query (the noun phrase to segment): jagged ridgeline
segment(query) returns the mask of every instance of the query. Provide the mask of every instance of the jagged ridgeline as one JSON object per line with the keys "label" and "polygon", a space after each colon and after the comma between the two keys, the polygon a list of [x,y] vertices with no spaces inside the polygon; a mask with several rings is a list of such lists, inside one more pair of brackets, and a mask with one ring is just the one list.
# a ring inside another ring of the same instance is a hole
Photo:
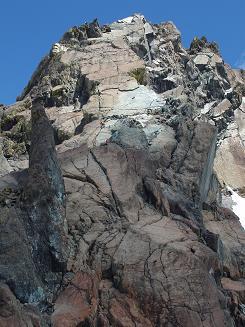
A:
{"label": "jagged ridgeline", "polygon": [[0,326],[55,326],[194,327],[245,326],[245,240],[244,225],[245,163],[245,73],[224,63],[217,44],[202,37],[195,37],[188,50],[182,46],[180,33],[173,23],[152,24],[141,15],[137,14],[108,25],[100,26],[97,20],[70,29],[42,60],[25,89],[12,106],[0,106],[1,128],[0,151]]}

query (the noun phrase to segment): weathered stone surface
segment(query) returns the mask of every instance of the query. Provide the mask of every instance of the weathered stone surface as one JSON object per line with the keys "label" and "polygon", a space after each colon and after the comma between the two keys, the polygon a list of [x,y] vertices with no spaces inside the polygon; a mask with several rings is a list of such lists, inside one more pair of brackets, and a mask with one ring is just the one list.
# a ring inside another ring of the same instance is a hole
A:
{"label": "weathered stone surface", "polygon": [[223,262],[223,267],[225,275],[233,279],[244,278],[244,267],[245,258],[244,235],[244,231],[241,226],[238,218],[231,210],[226,208],[222,208],[213,214],[209,212],[204,212],[204,222],[207,229],[212,232],[219,236],[219,237],[222,242],[222,247],[220,250],[221,259]]}
{"label": "weathered stone surface", "polygon": [[237,123],[238,127],[238,131],[241,139],[244,145],[245,143],[245,98],[243,98],[243,101],[241,107],[236,110],[235,113],[235,119]]}
{"label": "weathered stone surface", "polygon": [[[18,202],[19,196],[13,190],[6,194],[6,189],[1,192],[1,212],[0,253],[0,272],[1,280],[10,286],[20,301],[32,303],[38,303],[45,300],[45,296],[44,285],[42,281],[39,277],[35,266],[33,262],[30,248],[28,242],[28,236],[24,227],[24,222],[21,218],[28,219],[26,215],[23,218],[23,213],[15,203]],[[14,206],[18,207],[15,210]]]}
{"label": "weathered stone surface", "polygon": [[1,125],[0,214],[0,295],[3,305],[0,309],[0,325],[7,326],[126,326],[195,327],[244,326],[244,291],[245,243],[244,232],[237,217],[228,209],[222,207],[222,193],[228,184],[243,194],[244,181],[244,107],[242,103],[244,80],[242,75],[223,63],[216,44],[208,42],[206,38],[194,39],[189,50],[182,47],[180,33],[173,23],[151,24],[139,13],[101,28],[98,21],[71,28],[42,61],[16,104],[0,108]]}
{"label": "weathered stone surface", "polygon": [[3,176],[7,174],[12,170],[11,167],[3,153],[3,138],[0,138],[0,176]]}
{"label": "weathered stone surface", "polygon": [[24,204],[28,214],[30,224],[29,237],[35,239],[35,243],[32,249],[36,263],[44,270],[52,270],[52,266],[56,265],[59,271],[65,269],[67,257],[67,245],[65,207],[65,194],[63,178],[61,172],[56,154],[53,130],[42,106],[37,100],[32,107],[32,133],[29,163],[28,179],[25,188],[23,196]]}
{"label": "weathered stone surface", "polygon": [[44,321],[41,321],[41,318],[37,310],[35,310],[35,307],[29,306],[24,306],[19,302],[6,284],[0,283],[0,304],[1,302],[0,311],[0,327],[12,327],[37,326],[41,326]]}
{"label": "weathered stone surface", "polygon": [[[109,146],[91,152],[92,157],[87,150],[76,154],[70,164],[70,156],[65,161],[64,169],[66,178],[67,191],[88,187],[88,181],[93,177],[93,182],[90,188],[92,197],[79,198],[79,191],[68,196],[68,217],[76,220],[68,221],[70,228],[74,226],[72,234],[78,229],[85,232],[83,238],[88,245],[87,249],[83,246],[75,260],[76,269],[80,266],[82,257],[86,260],[90,242],[93,242],[93,269],[105,276],[113,274],[114,282],[125,292],[138,301],[145,315],[155,325],[160,317],[162,324],[169,322],[180,322],[184,313],[188,318],[188,309],[176,311],[171,314],[171,310],[166,303],[165,311],[160,314],[162,306],[158,301],[158,296],[165,298],[165,292],[169,291],[175,302],[177,291],[180,297],[178,307],[185,307],[184,300],[189,292],[188,284],[192,285],[193,269],[187,280],[183,280],[182,269],[185,261],[192,260],[189,255],[191,247],[195,253],[203,253],[205,247],[198,242],[198,237],[192,230],[190,225],[183,224],[183,231],[178,225],[182,218],[175,216],[171,219],[167,217],[174,208],[168,207],[168,200],[164,198],[160,189],[150,187],[144,182],[145,194],[142,199],[133,193],[135,188],[140,190],[140,176],[141,172],[150,176],[153,167],[152,164],[147,165],[147,161],[142,162],[136,159],[139,153],[132,156],[135,150],[121,150],[117,145],[107,145]],[[205,269],[199,264],[189,263],[193,268],[198,267],[196,279],[204,278],[206,270],[206,278],[209,279],[209,270],[218,268],[217,258],[206,249],[209,263]],[[102,218],[108,215],[98,206],[97,201],[108,202],[112,205],[110,218]],[[173,260],[176,265],[176,272],[180,271],[179,282],[180,289],[176,290],[176,273],[172,274],[174,267],[168,260]],[[216,296],[210,284],[210,294],[203,296],[212,297],[214,302],[211,306],[218,307],[218,301],[215,305]],[[75,215],[74,208],[80,207],[83,202],[83,209],[82,219]],[[173,259],[166,259],[165,252],[171,250],[173,254]],[[216,314],[219,323],[225,323],[219,310]],[[107,231],[104,219],[109,219],[107,223],[113,231],[112,235]],[[199,321],[198,313],[192,317],[194,326],[194,321]],[[139,167],[135,170],[133,162],[131,167],[132,158]],[[123,226],[129,226],[127,233],[123,232]],[[142,268],[146,273],[142,281]],[[202,319],[209,321],[209,314]],[[148,200],[153,207],[147,205]],[[162,280],[162,288],[158,283]],[[182,297],[178,291],[182,289]],[[150,283],[154,285],[151,291]],[[200,302],[197,307],[203,307]],[[135,248],[132,254],[131,247]],[[178,264],[182,267],[179,271]],[[171,281],[171,275],[175,279]],[[152,307],[156,308],[152,313]],[[138,222],[131,225],[133,221]],[[146,263],[144,258],[148,258]],[[86,154],[87,159],[83,158]]]}
{"label": "weathered stone surface", "polygon": [[85,273],[79,272],[74,277],[70,282],[70,283],[58,297],[55,304],[54,311],[52,315],[52,326],[56,327],[63,326],[76,326],[83,322],[84,323],[88,322],[90,319],[92,322],[95,317],[98,303],[98,282],[95,277]]}
{"label": "weathered stone surface", "polygon": [[224,183],[234,188],[240,188],[244,187],[245,179],[245,167],[244,163],[245,157],[245,151],[244,147],[240,138],[236,136],[237,137],[231,137],[224,139],[218,148],[214,166],[215,171],[221,183]]}
{"label": "weathered stone surface", "polygon": [[61,273],[66,267],[67,254],[68,250],[67,245],[64,188],[63,179],[56,156],[53,131],[41,104],[37,101],[32,108],[32,131],[29,168],[28,172],[20,172],[11,179],[7,176],[2,178],[1,202],[0,206],[1,216],[1,229],[0,233],[1,253],[0,275],[2,280],[9,285],[19,299],[24,302],[45,305],[47,301],[52,300],[52,293],[61,279]]}
{"label": "weathered stone surface", "polygon": [[221,282],[224,289],[232,291],[244,293],[243,297],[245,294],[245,283],[244,283],[241,281],[234,281],[228,278],[224,278],[226,277],[222,278]]}
{"label": "weathered stone surface", "polygon": [[224,99],[220,104],[213,109],[213,117],[218,117],[226,113],[230,110],[232,105],[228,99]]}
{"label": "weathered stone surface", "polygon": [[201,66],[205,65],[204,66],[208,64],[209,62],[209,57],[207,55],[201,54],[199,55],[198,55],[194,58],[194,62],[197,66]]}

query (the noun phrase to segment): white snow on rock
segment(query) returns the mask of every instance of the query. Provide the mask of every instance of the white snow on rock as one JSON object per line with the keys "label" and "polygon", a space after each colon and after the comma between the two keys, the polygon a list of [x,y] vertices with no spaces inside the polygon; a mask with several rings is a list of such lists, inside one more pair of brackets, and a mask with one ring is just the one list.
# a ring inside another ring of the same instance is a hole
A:
{"label": "white snow on rock", "polygon": [[233,88],[231,88],[225,91],[225,95],[226,95],[233,92]]}
{"label": "white snow on rock", "polygon": [[207,114],[212,108],[216,102],[217,101],[213,101],[209,103],[207,103],[205,104],[203,109],[201,109],[201,114]]}
{"label": "white snow on rock", "polygon": [[139,14],[133,14],[135,15],[131,16],[121,19],[117,21],[119,23],[130,24],[134,23],[138,21],[143,21],[141,22],[145,21],[145,17],[143,15]]}
{"label": "white snow on rock", "polygon": [[128,17],[127,17],[123,19],[118,20],[118,23],[124,23],[128,24],[132,23],[132,22],[134,18],[134,16],[130,16]]}
{"label": "white snow on rock", "polygon": [[241,225],[242,225],[245,230],[245,198],[243,198],[240,196],[228,186],[227,185],[227,189],[231,192],[232,203],[233,201],[232,209],[235,214],[239,217]]}
{"label": "white snow on rock", "polygon": [[154,34],[154,32],[152,26],[151,27],[150,23],[146,22],[144,25],[145,35]]}
{"label": "white snow on rock", "polygon": [[241,109],[244,111],[245,109],[245,97],[242,97]]}
{"label": "white snow on rock", "polygon": [[65,52],[69,49],[63,45],[59,43],[55,43],[52,48],[52,50],[51,50],[53,54],[63,52]]}

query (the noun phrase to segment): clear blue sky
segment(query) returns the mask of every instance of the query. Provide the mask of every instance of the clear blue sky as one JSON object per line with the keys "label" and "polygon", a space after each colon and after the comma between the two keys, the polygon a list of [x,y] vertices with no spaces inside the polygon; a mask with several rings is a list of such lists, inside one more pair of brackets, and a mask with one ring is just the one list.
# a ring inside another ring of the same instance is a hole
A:
{"label": "clear blue sky", "polygon": [[150,21],[156,23],[171,20],[175,23],[182,33],[183,44],[187,47],[194,36],[200,36],[205,35],[210,40],[218,41],[225,61],[234,67],[242,66],[245,61],[245,0],[154,0],[67,0],[1,0],[0,23],[0,103],[10,104],[15,101],[16,96],[20,94],[40,60],[49,50],[52,44],[59,40],[62,35],[69,27],[80,24],[86,21],[90,21],[94,18],[98,18],[101,23],[109,23],[137,12],[144,14]]}

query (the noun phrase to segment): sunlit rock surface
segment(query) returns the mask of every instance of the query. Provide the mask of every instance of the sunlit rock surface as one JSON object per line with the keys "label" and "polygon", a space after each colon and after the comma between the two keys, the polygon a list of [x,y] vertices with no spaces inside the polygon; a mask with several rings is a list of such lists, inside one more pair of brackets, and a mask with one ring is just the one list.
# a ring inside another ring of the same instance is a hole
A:
{"label": "sunlit rock surface", "polygon": [[1,126],[0,151],[0,326],[137,326],[190,327],[245,326],[245,262],[244,205],[245,183],[244,120],[244,72],[231,69],[223,60],[216,43],[208,41],[205,37],[195,38],[188,49],[183,48],[179,31],[172,22],[151,24],[140,13],[102,27],[97,20],[69,29],[40,63],[26,87],[14,105],[0,107]]}

